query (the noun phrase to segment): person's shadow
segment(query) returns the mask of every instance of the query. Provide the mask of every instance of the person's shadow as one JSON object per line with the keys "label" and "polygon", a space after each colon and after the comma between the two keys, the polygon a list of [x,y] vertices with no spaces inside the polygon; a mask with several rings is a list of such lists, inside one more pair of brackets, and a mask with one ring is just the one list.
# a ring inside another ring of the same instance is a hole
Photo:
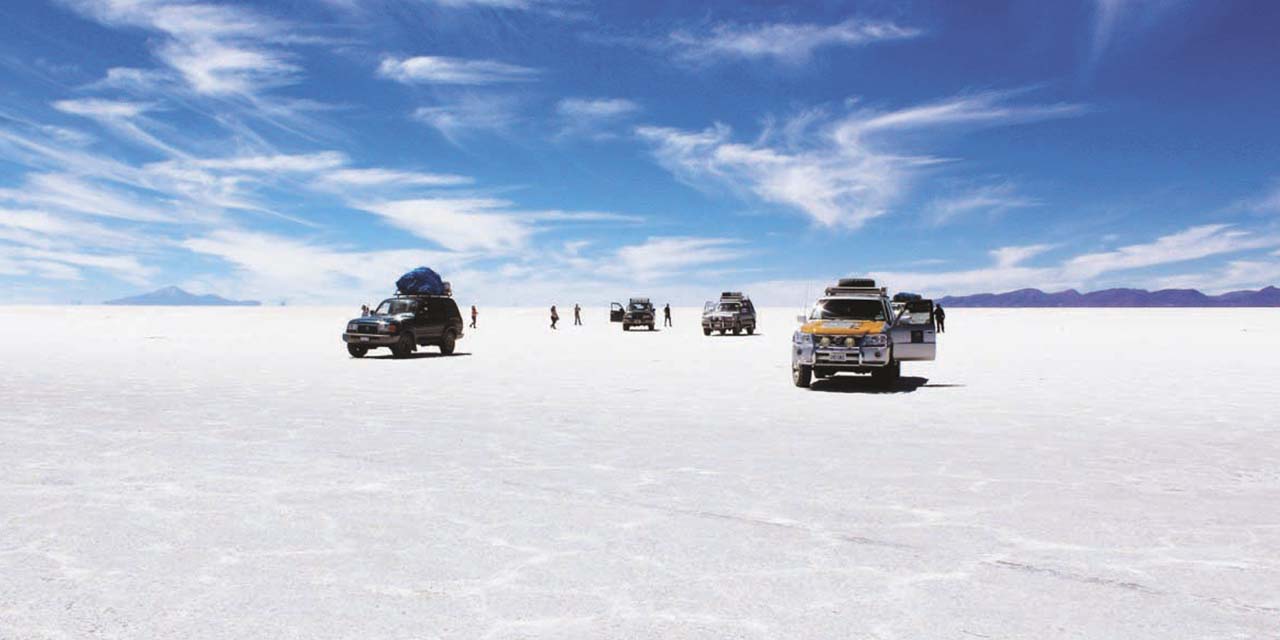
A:
{"label": "person's shadow", "polygon": [[911,393],[923,386],[944,386],[942,385],[927,385],[928,378],[909,376],[900,377],[890,385],[885,385],[868,375],[837,375],[823,379],[814,379],[811,384],[811,389],[817,391],[840,393],[879,394],[890,394]]}

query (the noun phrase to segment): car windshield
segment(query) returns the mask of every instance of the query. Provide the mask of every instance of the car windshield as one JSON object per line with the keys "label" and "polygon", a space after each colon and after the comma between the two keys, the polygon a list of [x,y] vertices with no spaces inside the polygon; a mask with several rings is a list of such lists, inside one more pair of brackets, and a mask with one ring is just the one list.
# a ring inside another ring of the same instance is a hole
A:
{"label": "car windshield", "polygon": [[413,312],[413,301],[402,299],[389,299],[384,301],[376,308],[375,315],[390,315]]}
{"label": "car windshield", "polygon": [[878,321],[887,321],[885,308],[880,300],[868,299],[828,299],[819,301],[814,307],[809,319],[820,320],[832,319],[847,320]]}
{"label": "car windshield", "polygon": [[735,312],[739,311],[740,307],[739,303],[723,303],[719,305],[718,311],[727,312]]}
{"label": "car windshield", "polygon": [[632,311],[644,311],[648,309],[648,303],[633,302],[629,304]]}

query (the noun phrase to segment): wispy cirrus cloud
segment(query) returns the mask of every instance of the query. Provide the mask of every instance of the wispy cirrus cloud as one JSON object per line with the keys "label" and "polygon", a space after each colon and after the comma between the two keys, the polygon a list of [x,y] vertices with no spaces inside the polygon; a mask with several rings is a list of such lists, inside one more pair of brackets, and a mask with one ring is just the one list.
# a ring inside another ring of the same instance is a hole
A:
{"label": "wispy cirrus cloud", "polygon": [[531,81],[536,79],[540,72],[536,69],[502,62],[441,56],[417,56],[408,58],[387,57],[382,60],[377,71],[379,76],[405,84],[480,85]]}
{"label": "wispy cirrus cloud", "polygon": [[565,98],[556,104],[556,112],[562,123],[560,137],[584,136],[596,139],[614,138],[618,134],[609,130],[640,112],[640,105],[630,100],[619,98]]}
{"label": "wispy cirrus cloud", "polygon": [[494,198],[472,197],[438,197],[359,203],[352,203],[355,208],[379,215],[395,226],[452,251],[494,254],[513,254],[525,248],[533,234],[554,224],[611,222],[616,223],[635,223],[639,218],[610,212],[518,209],[512,202]]}
{"label": "wispy cirrus cloud", "polygon": [[807,23],[769,23],[749,25],[725,23],[717,24],[704,31],[676,31],[670,35],[668,43],[679,59],[699,63],[706,63],[728,59],[747,59],[770,58],[793,64],[802,62],[810,58],[816,50],[828,47],[850,47],[867,45],[872,43],[913,38],[922,34],[921,30],[885,21],[850,19],[836,24],[826,25]]}
{"label": "wispy cirrus cloud", "polygon": [[954,132],[970,128],[1002,126],[1082,114],[1083,106],[1064,104],[1043,105],[1007,104],[1011,92],[993,92],[955,97],[931,103],[887,111],[864,109],[834,119],[821,112],[807,111],[780,128],[782,136],[765,136],[753,142],[734,142],[730,128],[719,124],[704,130],[691,132],[667,127],[644,126],[636,129],[637,136],[650,143],[660,164],[691,185],[713,181],[805,215],[821,226],[855,229],[884,214],[899,201],[908,184],[922,168],[947,162],[944,158],[899,149],[906,146],[897,136],[932,131]]}
{"label": "wispy cirrus cloud", "polygon": [[[1076,288],[1095,288],[1106,283],[1108,278],[1122,275],[1132,283],[1133,271],[1184,263],[1210,257],[1237,254],[1280,246],[1280,235],[1250,231],[1223,224],[1195,226],[1159,237],[1152,241],[1128,245],[1109,251],[1084,253],[1064,258],[1055,263],[1031,266],[1028,261],[1054,248],[1045,244],[1005,247],[990,251],[992,264],[974,269],[933,272],[875,272],[874,276],[898,288],[936,294],[960,295],[983,292],[998,292],[1027,287],[1047,289]],[[1268,272],[1264,262],[1240,261],[1240,266],[1229,280],[1236,284],[1258,284]],[[1151,286],[1162,287],[1177,283],[1190,284],[1190,279],[1176,280],[1165,277],[1147,279]],[[1216,285],[1202,278],[1194,283],[1212,290],[1221,290],[1223,282]]]}
{"label": "wispy cirrus cloud", "polygon": [[108,26],[141,28],[158,35],[153,50],[156,57],[175,72],[197,93],[210,95],[253,94],[264,88],[288,84],[296,80],[301,70],[280,44],[298,39],[287,25],[242,6],[171,0],[62,0],[65,4],[82,14]]}
{"label": "wispy cirrus cloud", "polygon": [[928,206],[926,215],[929,223],[935,226],[945,225],[967,215],[975,213],[985,213],[989,215],[996,215],[1015,209],[1039,206],[1043,203],[1036,199],[1021,195],[1013,185],[1007,183],[979,187],[943,198],[937,199]]}
{"label": "wispy cirrus cloud", "polygon": [[522,119],[519,100],[509,96],[485,96],[469,94],[441,104],[418,108],[412,113],[413,118],[431,127],[452,144],[460,146],[468,136],[479,132],[496,133],[508,132]]}

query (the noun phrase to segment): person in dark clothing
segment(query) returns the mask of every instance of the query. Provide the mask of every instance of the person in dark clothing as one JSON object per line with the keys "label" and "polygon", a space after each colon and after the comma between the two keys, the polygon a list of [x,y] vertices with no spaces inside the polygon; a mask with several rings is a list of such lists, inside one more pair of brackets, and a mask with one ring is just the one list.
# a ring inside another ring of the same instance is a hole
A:
{"label": "person in dark clothing", "polygon": [[574,310],[574,322],[575,326],[582,326],[581,315],[581,308],[579,304],[575,303]]}
{"label": "person in dark clothing", "polygon": [[554,304],[550,309],[550,314],[551,326],[552,330],[557,329],[557,323],[559,319],[558,313]]}
{"label": "person in dark clothing", "polygon": [[362,317],[366,317],[370,315],[370,311],[369,307],[367,304],[363,305],[362,304],[361,315]]}
{"label": "person in dark clothing", "polygon": [[936,331],[939,333],[945,332],[945,310],[939,305],[934,307],[933,315]]}
{"label": "person in dark clothing", "polygon": [[476,306],[472,304],[471,309],[471,320],[469,328],[476,328],[477,326],[478,311]]}
{"label": "person in dark clothing", "polygon": [[672,326],[671,315],[671,310],[668,302],[664,307],[664,327]]}

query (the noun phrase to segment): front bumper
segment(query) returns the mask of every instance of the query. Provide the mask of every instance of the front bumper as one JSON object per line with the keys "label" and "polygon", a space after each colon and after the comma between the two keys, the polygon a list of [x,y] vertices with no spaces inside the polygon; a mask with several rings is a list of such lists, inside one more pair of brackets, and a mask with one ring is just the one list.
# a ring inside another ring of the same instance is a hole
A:
{"label": "front bumper", "polygon": [[854,371],[887,366],[891,363],[891,351],[889,347],[872,347],[868,346],[848,348],[840,347],[824,347],[807,344],[792,344],[792,366],[805,365],[820,368],[841,371]]}
{"label": "front bumper", "polygon": [[388,347],[397,343],[400,339],[399,334],[374,334],[354,333],[344,332],[342,335],[343,342],[362,346],[373,347]]}
{"label": "front bumper", "polygon": [[703,318],[702,323],[703,327],[717,330],[722,328],[727,329],[732,329],[736,327],[741,327],[746,326],[750,323],[742,322],[736,318],[724,318],[716,317],[714,318]]}

